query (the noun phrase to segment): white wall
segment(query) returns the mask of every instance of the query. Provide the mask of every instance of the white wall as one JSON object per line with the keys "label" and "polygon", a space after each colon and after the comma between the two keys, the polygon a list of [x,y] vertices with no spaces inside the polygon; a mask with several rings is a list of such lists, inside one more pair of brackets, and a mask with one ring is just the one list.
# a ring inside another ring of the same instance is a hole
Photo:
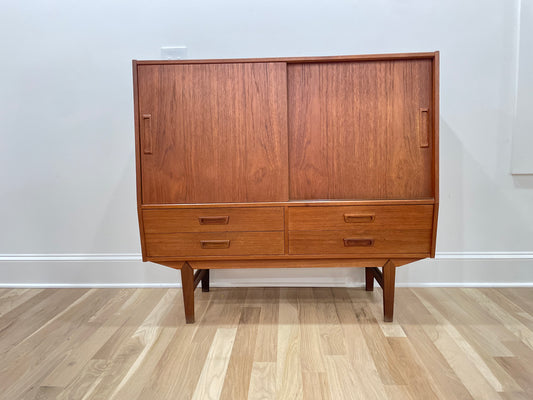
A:
{"label": "white wall", "polygon": [[533,174],[533,114],[531,110],[533,103],[533,19],[533,0],[520,0],[519,19],[518,53],[519,57],[518,62],[516,108],[513,135],[512,170],[513,174]]}
{"label": "white wall", "polygon": [[[140,251],[135,203],[134,143],[131,60],[160,58],[160,46],[187,45],[189,58],[296,56],[425,51],[441,50],[441,202],[437,250],[440,259],[424,261],[399,269],[398,283],[428,284],[437,283],[469,284],[479,282],[493,284],[533,282],[533,176],[510,175],[512,130],[517,91],[519,0],[487,0],[482,2],[410,0],[359,1],[355,0],[302,1],[271,0],[267,2],[199,0],[193,1],[47,1],[27,0],[23,2],[4,2],[0,16],[0,154],[0,283],[5,285],[24,284],[169,284],[178,282],[178,272],[138,260]],[[215,271],[217,284],[251,284],[266,281],[273,284],[311,283],[356,284],[362,280],[361,270]]]}

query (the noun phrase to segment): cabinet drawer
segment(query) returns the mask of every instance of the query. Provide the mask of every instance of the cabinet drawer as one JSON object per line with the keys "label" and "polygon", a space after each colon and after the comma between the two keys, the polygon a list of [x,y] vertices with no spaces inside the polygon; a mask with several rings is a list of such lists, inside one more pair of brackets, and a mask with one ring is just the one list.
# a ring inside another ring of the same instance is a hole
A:
{"label": "cabinet drawer", "polygon": [[284,222],[283,207],[234,208],[202,208],[180,209],[143,209],[144,230],[146,234],[155,233],[198,232],[250,231],[282,231],[284,228]]}
{"label": "cabinet drawer", "polygon": [[205,233],[179,233],[157,234],[146,234],[146,245],[148,256],[157,257],[185,256],[240,255],[263,255],[284,254],[284,232],[207,232]]}
{"label": "cabinet drawer", "polygon": [[306,207],[289,207],[289,230],[357,230],[362,229],[379,231],[396,228],[405,230],[418,229],[430,229],[432,225],[433,211],[433,205],[396,205],[392,206],[328,206]]}
{"label": "cabinet drawer", "polygon": [[389,230],[377,231],[373,229],[369,230],[320,231],[289,231],[289,254],[333,254],[352,254],[356,255],[375,254],[430,253],[431,229]]}

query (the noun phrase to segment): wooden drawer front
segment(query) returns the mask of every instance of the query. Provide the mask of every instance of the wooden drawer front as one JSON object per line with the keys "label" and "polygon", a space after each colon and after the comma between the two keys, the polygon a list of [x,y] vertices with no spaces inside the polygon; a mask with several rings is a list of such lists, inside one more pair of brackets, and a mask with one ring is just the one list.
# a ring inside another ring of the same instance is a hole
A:
{"label": "wooden drawer front", "polygon": [[263,255],[284,254],[284,232],[230,232],[208,233],[180,233],[158,234],[146,234],[146,245],[148,256],[153,257],[187,256],[238,255]]}
{"label": "wooden drawer front", "polygon": [[143,209],[144,228],[145,234],[154,233],[200,232],[248,231],[282,231],[284,227],[283,207],[259,207],[255,208],[206,208],[184,209]]}
{"label": "wooden drawer front", "polygon": [[349,230],[341,231],[289,231],[289,254],[333,254],[352,254],[356,255],[375,254],[430,253],[431,229],[427,229],[397,230],[384,230],[380,231],[370,230],[366,231],[362,230],[354,231]]}
{"label": "wooden drawer front", "polygon": [[433,205],[396,205],[392,206],[343,206],[289,207],[289,230],[357,230],[362,229],[380,231],[384,229],[430,229],[432,225],[433,213]]}

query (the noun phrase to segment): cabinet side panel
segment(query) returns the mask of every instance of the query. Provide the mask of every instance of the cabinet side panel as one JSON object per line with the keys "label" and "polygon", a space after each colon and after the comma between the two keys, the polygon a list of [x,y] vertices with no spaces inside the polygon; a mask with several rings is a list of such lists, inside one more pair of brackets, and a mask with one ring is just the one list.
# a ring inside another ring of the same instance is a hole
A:
{"label": "cabinet side panel", "polygon": [[430,59],[408,60],[294,64],[288,66],[289,138],[290,200],[323,199],[394,199],[431,198],[433,193],[431,186],[432,141],[430,137],[422,137],[420,118],[431,115],[432,76]]}
{"label": "cabinet side panel", "polygon": [[[157,65],[143,65],[139,67],[139,85],[140,115],[150,115],[151,153],[142,153],[142,195],[144,204],[276,201],[288,201],[286,73],[286,63],[235,63],[231,64]],[[141,131],[141,149],[145,139]]]}
{"label": "cabinet side panel", "polygon": [[438,222],[439,200],[439,126],[440,106],[439,91],[440,87],[439,80],[439,69],[440,71],[439,63],[440,53],[437,51],[434,56],[433,65],[433,107],[434,111],[433,116],[433,136],[434,140],[433,173],[434,196],[435,202],[433,223],[433,227],[431,251],[431,257],[435,257],[436,247],[437,226]]}
{"label": "cabinet side panel", "polygon": [[144,230],[141,205],[142,203],[142,192],[141,185],[142,185],[141,174],[140,139],[139,117],[138,106],[139,108],[138,99],[138,76],[137,71],[138,65],[136,60],[132,60],[132,65],[133,88],[134,110],[135,143],[136,180],[137,208],[140,237],[141,248],[143,259],[143,261],[146,261],[146,254]]}
{"label": "cabinet side panel", "polygon": [[440,53],[437,51],[434,58],[433,63],[433,121],[434,159],[433,165],[434,187],[434,198],[436,203],[439,203],[439,148],[440,140],[439,142],[440,112],[440,99],[439,95],[440,87],[439,77],[440,65]]}

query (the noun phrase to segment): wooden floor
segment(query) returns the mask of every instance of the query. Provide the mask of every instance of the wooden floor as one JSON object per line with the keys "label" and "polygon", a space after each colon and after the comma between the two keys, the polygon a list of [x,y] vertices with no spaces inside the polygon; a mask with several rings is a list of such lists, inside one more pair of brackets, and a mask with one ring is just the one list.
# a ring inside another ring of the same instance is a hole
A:
{"label": "wooden floor", "polygon": [[367,292],[359,288],[250,288],[231,289],[213,288],[210,293],[196,292],[196,324],[185,326],[180,289],[0,289],[0,399],[247,399],[533,399],[533,289],[397,289],[395,323],[382,323],[381,291]]}

